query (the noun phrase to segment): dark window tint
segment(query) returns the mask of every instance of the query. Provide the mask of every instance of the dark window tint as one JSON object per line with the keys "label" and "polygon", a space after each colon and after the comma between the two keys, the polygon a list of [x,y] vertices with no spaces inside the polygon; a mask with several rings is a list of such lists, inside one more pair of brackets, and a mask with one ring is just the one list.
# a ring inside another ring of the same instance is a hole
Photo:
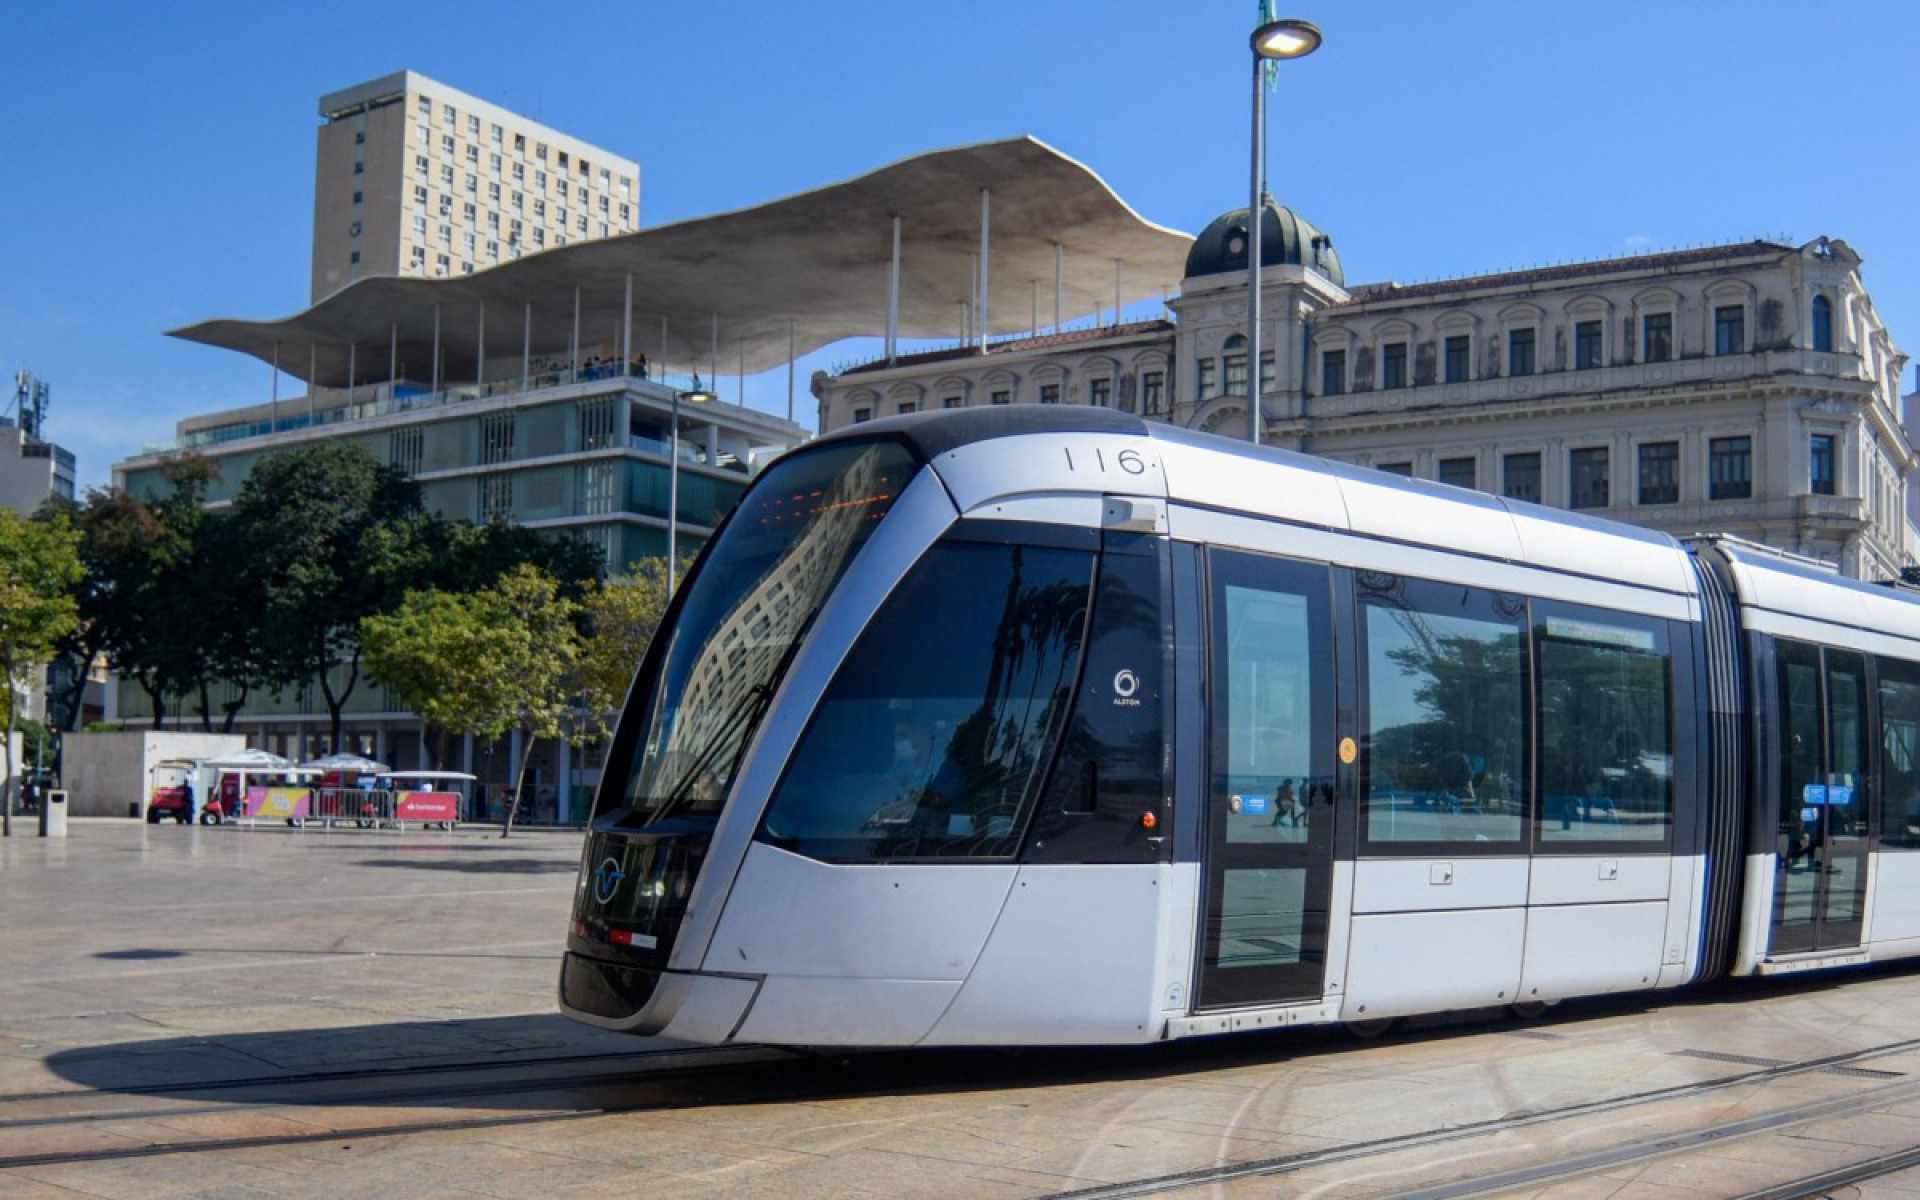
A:
{"label": "dark window tint", "polygon": [[1833,347],[1832,326],[1832,305],[1826,296],[1815,296],[1812,302],[1812,348],[1818,351],[1831,351]]}
{"label": "dark window tint", "polygon": [[1476,484],[1476,464],[1474,459],[1470,457],[1440,459],[1437,477],[1439,482],[1463,488],[1474,488]]}
{"label": "dark window tint", "polygon": [[1535,331],[1531,329],[1510,330],[1508,341],[1509,358],[1508,365],[1508,374],[1512,376],[1529,376],[1535,372]]}
{"label": "dark window tint", "polygon": [[1521,598],[1469,588],[1361,572],[1363,695],[1366,744],[1363,786],[1365,836],[1370,843],[1462,843],[1508,846],[1520,840],[1524,805],[1525,603]]}
{"label": "dark window tint", "polygon": [[1811,436],[1810,449],[1810,491],[1815,494],[1832,495],[1836,494],[1835,454],[1836,438],[1830,434],[1816,434]]}
{"label": "dark window tint", "polygon": [[[1157,860],[1162,845],[1163,751],[1166,744],[1162,706],[1162,681],[1166,640],[1161,619],[1161,565],[1156,553],[1123,553],[1111,549],[1102,557],[1080,684],[1059,759],[1036,812],[1026,858],[1039,861],[1139,862]],[[1151,828],[1142,820],[1151,813]]]}
{"label": "dark window tint", "polygon": [[1388,343],[1382,347],[1382,388],[1402,388],[1407,386],[1407,346],[1405,342]]}
{"label": "dark window tint", "polygon": [[1878,671],[1882,756],[1882,805],[1881,844],[1905,848],[1920,848],[1920,665],[1882,658]]}
{"label": "dark window tint", "polygon": [[1751,454],[1751,438],[1746,436],[1710,439],[1709,498],[1714,500],[1748,498],[1752,495]]}
{"label": "dark window tint", "polygon": [[1502,494],[1509,498],[1537,503],[1542,499],[1541,483],[1542,460],[1539,452],[1524,452],[1504,455],[1502,463]]}
{"label": "dark window tint", "polygon": [[1745,310],[1743,305],[1717,306],[1714,311],[1715,335],[1715,353],[1722,356],[1744,353],[1746,349],[1744,329]]}
{"label": "dark window tint", "polygon": [[1638,503],[1645,505],[1677,503],[1679,496],[1678,476],[1679,446],[1677,442],[1642,443],[1638,449]]}
{"label": "dark window tint", "polygon": [[1575,325],[1575,369],[1590,369],[1602,366],[1603,337],[1603,326],[1601,321],[1581,321]]}
{"label": "dark window tint", "polygon": [[1546,616],[1537,627],[1542,804],[1539,840],[1544,843],[1598,841],[1665,842],[1672,822],[1673,778],[1670,659],[1664,626],[1608,614],[1602,617]]}
{"label": "dark window tint", "polygon": [[1075,682],[1093,561],[1091,551],[954,542],[935,547],[890,597],[831,682],[769,807],[761,836],[775,845],[830,862],[936,856],[1001,856],[1014,850],[1022,811]]}
{"label": "dark window tint", "polygon": [[1668,313],[1647,314],[1643,319],[1643,341],[1642,362],[1667,362],[1672,356],[1672,315]]}
{"label": "dark window tint", "polygon": [[1342,350],[1331,350],[1322,353],[1322,381],[1321,394],[1326,395],[1336,395],[1346,392],[1346,352]]}
{"label": "dark window tint", "polygon": [[1449,383],[1465,382],[1469,379],[1470,367],[1470,338],[1466,335],[1455,335],[1445,338],[1444,348],[1443,381]]}
{"label": "dark window tint", "polygon": [[1569,507],[1576,509],[1605,508],[1610,503],[1609,478],[1609,451],[1604,447],[1574,449],[1569,452]]}

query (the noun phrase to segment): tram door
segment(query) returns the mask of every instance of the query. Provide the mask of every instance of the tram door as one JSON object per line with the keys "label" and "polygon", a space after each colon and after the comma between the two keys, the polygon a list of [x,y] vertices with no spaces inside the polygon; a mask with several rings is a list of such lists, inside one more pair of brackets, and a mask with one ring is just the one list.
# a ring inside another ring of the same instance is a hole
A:
{"label": "tram door", "polygon": [[1216,550],[1209,553],[1210,785],[1198,1008],[1224,1008],[1321,997],[1324,984],[1334,819],[1334,695],[1328,569],[1248,554]]}
{"label": "tram door", "polygon": [[1776,883],[1769,950],[1775,954],[1857,946],[1861,938],[1870,831],[1870,802],[1867,771],[1867,694],[1865,664],[1860,654],[1782,641],[1778,645],[1782,787],[1778,806]]}

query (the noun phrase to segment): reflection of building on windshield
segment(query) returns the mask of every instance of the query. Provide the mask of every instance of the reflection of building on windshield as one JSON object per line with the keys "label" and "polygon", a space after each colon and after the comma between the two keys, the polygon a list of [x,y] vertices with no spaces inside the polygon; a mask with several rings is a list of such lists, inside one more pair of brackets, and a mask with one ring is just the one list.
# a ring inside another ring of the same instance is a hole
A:
{"label": "reflection of building on windshield", "polygon": [[[776,466],[734,519],[701,577],[694,581],[653,705],[654,728],[647,732],[628,793],[636,801],[663,798],[666,790],[682,786],[686,803],[696,809],[717,807],[730,783],[738,750],[752,733],[756,689],[770,687],[779,662],[797,640],[852,556],[898,494],[905,454],[898,447],[877,445],[826,452],[812,461],[846,465],[827,480],[808,470],[808,458],[795,459],[786,473]],[[706,615],[696,608],[707,594],[746,582],[739,575],[758,570],[758,574],[696,646]],[[754,553],[763,542],[779,556],[761,571],[762,555]],[[683,679],[678,696],[671,691]]]}

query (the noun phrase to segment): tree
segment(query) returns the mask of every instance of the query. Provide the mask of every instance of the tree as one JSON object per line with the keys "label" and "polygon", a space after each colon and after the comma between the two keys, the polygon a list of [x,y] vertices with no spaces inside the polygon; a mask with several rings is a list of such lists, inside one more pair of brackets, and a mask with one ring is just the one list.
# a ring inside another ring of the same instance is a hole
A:
{"label": "tree", "polygon": [[531,749],[538,740],[563,738],[576,744],[606,734],[607,701],[586,691],[577,669],[582,658],[581,605],[563,595],[558,580],[525,563],[507,572],[493,588],[469,594],[414,591],[391,613],[364,619],[361,632],[370,676],[394,691],[396,698],[443,731],[493,739],[519,729],[525,741],[501,836],[509,836],[521,804]]}
{"label": "tree", "polygon": [[11,836],[15,805],[11,741],[17,725],[15,689],[31,668],[50,657],[59,639],[71,631],[76,621],[74,592],[83,574],[77,551],[77,537],[62,513],[43,521],[22,519],[10,510],[0,508],[0,679],[4,684],[6,716],[5,741],[0,743],[0,789],[5,795],[4,806],[0,806],[0,836]]}
{"label": "tree", "polygon": [[664,557],[641,561],[631,575],[613,577],[588,592],[583,602],[588,628],[577,673],[583,705],[597,705],[607,712],[618,708],[625,697],[649,643],[664,616],[669,597]]}
{"label": "tree", "polygon": [[360,680],[361,624],[366,617],[391,609],[411,585],[426,575],[432,548],[421,535],[431,522],[422,512],[418,487],[396,468],[382,465],[357,444],[332,442],[269,456],[254,467],[234,502],[234,552],[262,568],[251,601],[259,605],[258,670],[265,681],[282,685],[317,682],[330,716],[330,748],[339,749],[343,708]]}

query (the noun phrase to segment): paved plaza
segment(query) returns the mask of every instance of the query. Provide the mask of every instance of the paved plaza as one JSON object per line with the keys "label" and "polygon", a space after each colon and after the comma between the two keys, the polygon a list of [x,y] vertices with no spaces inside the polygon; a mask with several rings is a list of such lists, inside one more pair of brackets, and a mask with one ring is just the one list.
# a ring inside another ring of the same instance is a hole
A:
{"label": "paved plaza", "polygon": [[1366,1041],[1310,1031],[1121,1051],[940,1052],[840,1055],[761,1049],[699,1050],[599,1032],[558,1017],[553,990],[581,837],[572,831],[414,831],[160,826],[76,819],[66,840],[16,835],[0,848],[0,1196],[28,1198],[686,1196],[1396,1196],[1711,1197],[1759,1194],[1784,1182],[1879,1163],[1868,1182],[1803,1194],[1920,1196],[1912,1161],[1920,1144],[1920,972],[1894,970],[1564,1006],[1537,1023],[1484,1014]]}

